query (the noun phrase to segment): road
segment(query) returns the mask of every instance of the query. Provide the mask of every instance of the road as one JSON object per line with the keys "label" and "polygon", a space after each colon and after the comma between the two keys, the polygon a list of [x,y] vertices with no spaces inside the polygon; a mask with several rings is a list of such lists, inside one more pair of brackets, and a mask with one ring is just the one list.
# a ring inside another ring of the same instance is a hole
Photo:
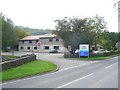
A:
{"label": "road", "polygon": [[[50,55],[49,53],[50,58],[53,58],[53,60],[56,64],[58,60],[59,61],[58,63],[60,66],[61,67],[60,70],[56,72],[50,73],[43,75],[39,75],[27,78],[17,80],[3,83],[2,87],[5,88],[57,88],[55,89],[62,88],[118,88],[118,69],[119,71],[118,66],[118,57],[115,57],[110,59],[98,61],[91,61],[93,62],[86,61],[88,62],[82,61],[66,60],[61,58],[55,57],[53,57],[57,55]],[[65,65],[63,69],[61,66],[63,65],[60,65],[60,61],[61,62]],[[49,57],[43,57],[44,59]],[[52,59],[47,59],[50,60]],[[66,65],[69,64],[71,65]],[[64,64],[63,62],[64,60]],[[71,63],[68,63],[69,62]]]}

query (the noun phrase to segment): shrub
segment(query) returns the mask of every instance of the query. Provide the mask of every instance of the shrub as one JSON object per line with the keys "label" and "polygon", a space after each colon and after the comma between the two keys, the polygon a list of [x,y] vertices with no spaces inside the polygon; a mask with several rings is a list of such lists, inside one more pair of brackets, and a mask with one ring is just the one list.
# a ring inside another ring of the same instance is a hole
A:
{"label": "shrub", "polygon": [[[92,57],[103,57],[112,55],[119,54],[119,52],[117,51],[110,51],[112,52],[100,53],[95,54],[97,53],[89,53],[89,56]],[[79,58],[79,53],[73,53],[75,54],[68,53],[64,53],[64,58]]]}

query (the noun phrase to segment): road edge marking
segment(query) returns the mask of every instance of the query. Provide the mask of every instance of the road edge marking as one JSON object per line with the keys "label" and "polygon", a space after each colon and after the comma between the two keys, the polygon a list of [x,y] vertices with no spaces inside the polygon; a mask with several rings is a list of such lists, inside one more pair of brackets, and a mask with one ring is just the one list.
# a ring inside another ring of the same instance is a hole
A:
{"label": "road edge marking", "polygon": [[104,68],[106,68],[106,69],[111,67],[115,64],[118,64],[118,62],[115,63],[110,65]]}

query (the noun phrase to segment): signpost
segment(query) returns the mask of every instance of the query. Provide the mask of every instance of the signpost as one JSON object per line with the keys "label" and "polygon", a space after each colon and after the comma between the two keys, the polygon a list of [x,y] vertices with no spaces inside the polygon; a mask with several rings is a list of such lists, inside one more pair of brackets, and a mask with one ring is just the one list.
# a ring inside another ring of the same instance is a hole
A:
{"label": "signpost", "polygon": [[39,58],[39,54],[40,52],[39,48],[40,50],[41,42],[39,41],[37,42],[38,52],[38,60]]}
{"label": "signpost", "polygon": [[89,57],[89,45],[87,44],[80,44],[79,47],[79,57],[83,56],[88,57]]}
{"label": "signpost", "polygon": [[40,48],[41,43],[39,40],[37,43],[38,48],[39,46]]}

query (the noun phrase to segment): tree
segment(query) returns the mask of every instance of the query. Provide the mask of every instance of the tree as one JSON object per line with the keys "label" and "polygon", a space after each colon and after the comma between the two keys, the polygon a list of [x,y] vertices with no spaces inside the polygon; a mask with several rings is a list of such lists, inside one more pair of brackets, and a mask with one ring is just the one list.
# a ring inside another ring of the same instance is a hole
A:
{"label": "tree", "polygon": [[[103,36],[106,36],[102,33],[107,32],[107,27],[106,26],[107,24],[104,20],[104,18],[97,15],[96,16],[92,18],[91,23],[92,30],[94,33],[94,40],[95,50],[97,50],[97,44],[101,44],[103,40],[104,39],[105,41],[105,37]],[[101,40],[102,40],[102,41],[101,42]],[[103,38],[103,37],[104,37],[104,38]]]}
{"label": "tree", "polygon": [[24,38],[26,36],[32,35],[31,34],[25,31],[24,27],[20,26],[16,26],[15,29],[17,37],[17,40]]}
{"label": "tree", "polygon": [[118,41],[115,45],[115,48],[118,49]]}
{"label": "tree", "polygon": [[94,39],[93,35],[94,35],[92,31],[90,30],[92,30],[88,22],[90,20],[87,18],[81,19],[75,18],[71,18],[65,17],[64,19],[60,20],[56,20],[55,22],[57,23],[56,27],[56,31],[53,32],[56,34],[57,34],[57,36],[63,39],[63,43],[66,48],[68,48],[69,45],[71,45],[73,51],[74,50],[76,49],[79,48],[79,44],[90,44],[90,46],[93,42],[93,37]]}
{"label": "tree", "polygon": [[101,40],[101,45],[105,48],[109,50],[114,50],[115,49],[115,45],[117,41],[118,43],[118,33],[112,32],[104,32],[103,34],[104,36]]}
{"label": "tree", "polygon": [[6,49],[7,46],[13,47],[16,43],[15,44],[16,41],[14,28],[14,24],[13,23],[10,19],[6,18],[3,16],[2,19],[2,45],[3,49]]}
{"label": "tree", "polygon": [[97,44],[103,45],[106,44],[107,40],[106,42],[106,38],[105,35],[102,34],[105,32],[107,32],[107,28],[106,26],[107,24],[104,20],[104,18],[97,15],[96,16],[92,18],[88,18],[80,19],[73,17],[75,18],[70,18],[66,17],[61,20],[57,20],[54,22],[58,23],[56,25],[56,30],[53,32],[58,36],[63,39],[64,46],[67,48],[70,44],[72,48],[72,50],[78,49],[76,48],[79,48],[79,44],[87,44],[91,45],[95,44],[95,51],[97,48]]}
{"label": "tree", "polygon": [[18,46],[19,39],[20,39],[26,36],[31,35],[25,31],[24,28],[16,26],[14,24],[11,19],[7,18],[3,15],[1,13],[0,17],[2,18],[2,20],[0,19],[1,21],[0,22],[2,22],[2,49],[5,50],[6,50],[6,49],[8,46],[12,48],[13,50],[16,46],[17,44]]}

